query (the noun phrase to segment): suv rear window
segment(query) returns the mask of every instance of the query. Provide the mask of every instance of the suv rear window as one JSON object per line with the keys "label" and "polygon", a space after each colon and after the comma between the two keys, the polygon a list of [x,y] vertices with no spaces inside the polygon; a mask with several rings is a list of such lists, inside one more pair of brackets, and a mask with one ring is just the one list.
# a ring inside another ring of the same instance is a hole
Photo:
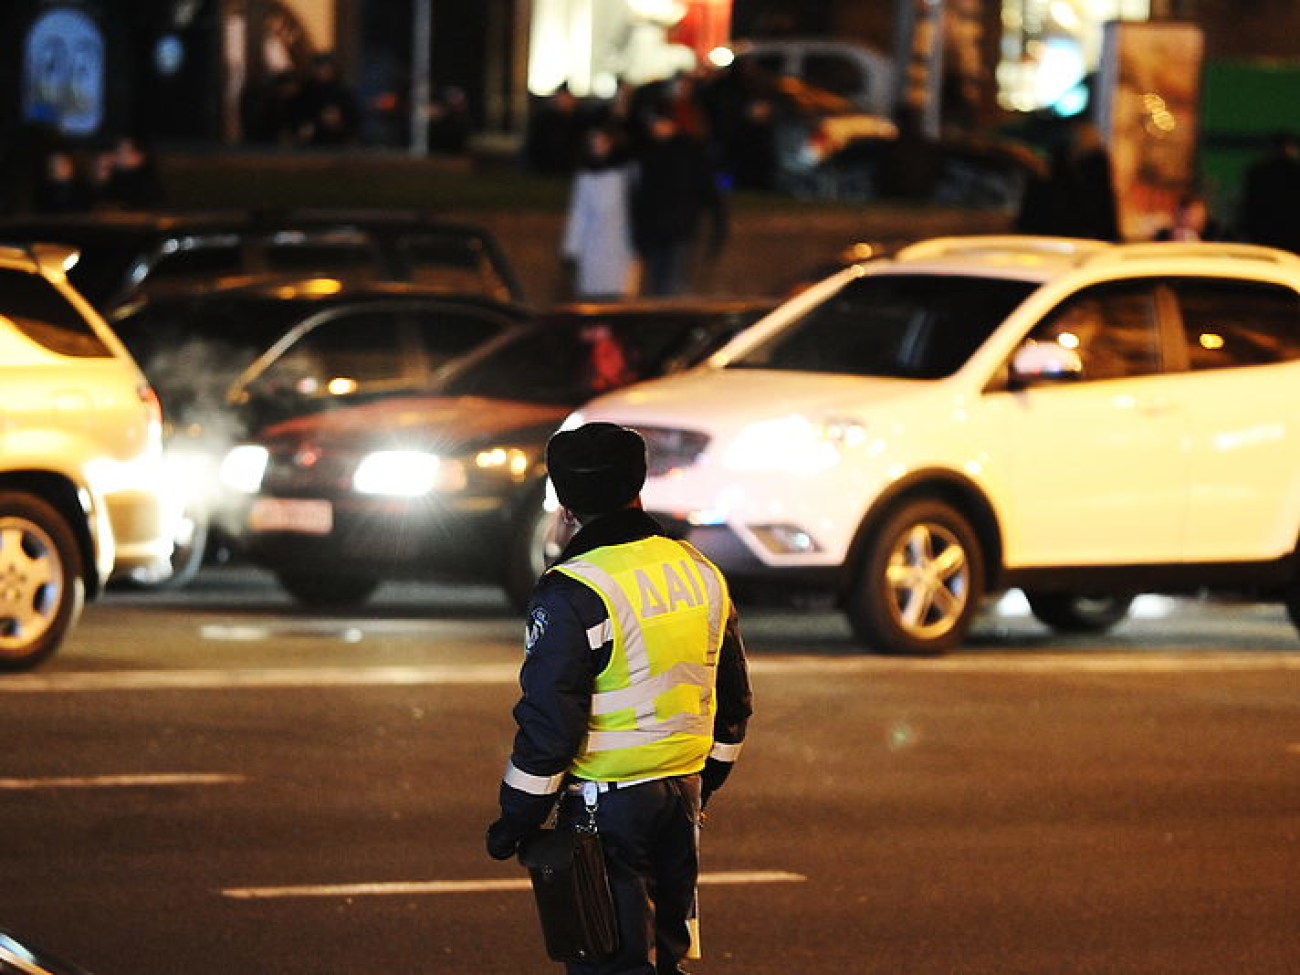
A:
{"label": "suv rear window", "polygon": [[1018,280],[957,276],[882,274],[856,279],[814,309],[731,362],[727,367],[784,370],[908,379],[938,379],[954,373],[1038,285]]}
{"label": "suv rear window", "polygon": [[1204,370],[1268,364],[1300,359],[1300,296],[1291,288],[1275,284],[1206,279],[1180,279],[1171,283],[1179,301],[1192,370]]}
{"label": "suv rear window", "polygon": [[112,357],[112,352],[101,340],[85,317],[52,285],[37,274],[15,270],[0,270],[0,314],[9,319],[26,337],[57,354],[83,358],[97,358]]}

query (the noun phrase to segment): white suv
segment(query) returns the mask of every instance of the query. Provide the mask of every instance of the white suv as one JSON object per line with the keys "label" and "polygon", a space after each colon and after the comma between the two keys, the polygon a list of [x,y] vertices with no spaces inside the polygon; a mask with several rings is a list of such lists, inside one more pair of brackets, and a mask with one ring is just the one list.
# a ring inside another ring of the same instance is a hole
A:
{"label": "white suv", "polygon": [[1131,244],[1010,236],[944,238],[917,243],[889,259],[848,268],[787,302],[692,372],[602,396],[569,421],[603,419],[635,427],[648,438],[652,470],[643,495],[646,507],[717,561],[739,585],[758,582],[826,590],[837,595],[861,641],[882,652],[933,653],[961,642],[983,595],[1011,587],[1023,588],[1035,616],[1059,631],[1103,630],[1122,619],[1135,593],[1214,590],[1285,601],[1293,621],[1300,620],[1300,258],[1280,251],[1238,244]]}
{"label": "white suv", "polygon": [[132,359],[103,320],[67,282],[65,271],[77,252],[63,246],[39,245],[23,249],[0,246],[0,671],[31,667],[57,649],[86,600],[99,594],[110,575],[165,565],[170,554],[170,534],[165,527],[167,502],[161,460],[161,420],[157,398]]}

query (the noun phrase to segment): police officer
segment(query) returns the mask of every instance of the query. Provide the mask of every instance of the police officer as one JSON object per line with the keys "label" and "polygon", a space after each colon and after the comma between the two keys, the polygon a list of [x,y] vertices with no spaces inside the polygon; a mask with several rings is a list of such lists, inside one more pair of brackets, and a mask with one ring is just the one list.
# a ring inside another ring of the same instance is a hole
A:
{"label": "police officer", "polygon": [[563,828],[587,820],[587,805],[594,802],[596,824],[603,841],[618,918],[619,948],[611,960],[567,966],[570,973],[676,973],[690,946],[698,865],[697,829],[703,806],[726,778],[741,749],[752,706],[747,664],[734,608],[722,573],[690,545],[667,538],[659,524],[641,509],[640,493],[647,471],[645,442],[634,431],[608,423],[593,423],[554,435],[547,447],[547,466],[565,517],[581,526],[556,563],[539,581],[530,606],[513,751],[500,790],[501,815],[487,830],[487,850],[496,859],[508,859],[522,840],[542,824],[559,798],[558,822]]}

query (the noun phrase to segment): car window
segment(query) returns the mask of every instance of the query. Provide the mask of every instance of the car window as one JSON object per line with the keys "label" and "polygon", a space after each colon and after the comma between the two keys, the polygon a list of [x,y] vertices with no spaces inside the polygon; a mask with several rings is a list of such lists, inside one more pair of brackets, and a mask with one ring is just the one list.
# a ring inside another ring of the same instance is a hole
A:
{"label": "car window", "polygon": [[1268,364],[1300,359],[1300,295],[1292,288],[1268,283],[1231,281],[1219,279],[1178,279],[1169,283],[1176,295],[1181,312],[1190,365],[1193,371]]}
{"label": "car window", "polygon": [[217,241],[188,241],[168,250],[155,260],[147,275],[148,281],[193,275],[227,275],[239,273],[245,268],[241,244],[235,239],[222,239]]}
{"label": "car window", "polygon": [[269,271],[332,271],[336,272],[375,269],[379,266],[379,259],[374,248],[365,242],[314,240],[275,240],[268,242],[265,251],[265,264]]}
{"label": "car window", "polygon": [[390,310],[367,310],[326,319],[304,334],[278,357],[256,380],[255,387],[259,395],[288,396],[304,399],[352,395],[400,386],[407,377],[407,350],[403,342],[401,320]]}
{"label": "car window", "polygon": [[557,404],[578,404],[587,398],[596,370],[602,369],[607,373],[620,373],[627,368],[624,352],[611,340],[605,340],[603,353],[594,356],[581,327],[533,329],[498,346],[451,379],[443,391],[450,395],[468,395]]}
{"label": "car window", "polygon": [[430,232],[404,235],[397,245],[398,258],[408,279],[419,284],[433,286],[449,291],[483,295],[503,299],[511,297],[513,286],[494,265],[483,242],[478,238],[460,233],[443,233]]}
{"label": "car window", "polygon": [[803,316],[728,363],[728,367],[791,370],[892,378],[937,379],[954,373],[1036,286],[1032,283],[1005,279],[944,275],[881,274],[857,278]]}
{"label": "car window", "polygon": [[499,318],[465,309],[445,308],[421,309],[407,309],[403,317],[413,326],[415,339],[429,369],[434,370],[456,359],[493,338],[505,328],[505,322]]}
{"label": "car window", "polygon": [[813,86],[838,95],[851,98],[865,92],[865,86],[860,68],[848,58],[834,54],[810,54],[804,58],[804,80]]}
{"label": "car window", "polygon": [[92,325],[58,289],[39,275],[24,271],[0,269],[0,313],[28,338],[56,354],[85,358],[111,357],[112,353],[95,332]]}
{"label": "car window", "polygon": [[1161,370],[1160,344],[1154,294],[1150,286],[1140,282],[1125,282],[1088,288],[1070,297],[1046,316],[1032,332],[1030,338],[1042,342],[1054,342],[1078,353],[1082,364],[1081,380],[1103,380],[1152,374]]}

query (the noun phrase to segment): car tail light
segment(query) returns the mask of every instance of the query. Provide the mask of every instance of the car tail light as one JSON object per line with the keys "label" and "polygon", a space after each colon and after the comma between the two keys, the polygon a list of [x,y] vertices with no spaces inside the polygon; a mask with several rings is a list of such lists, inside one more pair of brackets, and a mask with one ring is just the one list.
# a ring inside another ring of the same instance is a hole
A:
{"label": "car tail light", "polygon": [[163,421],[163,415],[161,402],[152,386],[147,383],[141,383],[137,388],[137,394],[141,402],[145,405],[148,416],[151,436],[161,437]]}

